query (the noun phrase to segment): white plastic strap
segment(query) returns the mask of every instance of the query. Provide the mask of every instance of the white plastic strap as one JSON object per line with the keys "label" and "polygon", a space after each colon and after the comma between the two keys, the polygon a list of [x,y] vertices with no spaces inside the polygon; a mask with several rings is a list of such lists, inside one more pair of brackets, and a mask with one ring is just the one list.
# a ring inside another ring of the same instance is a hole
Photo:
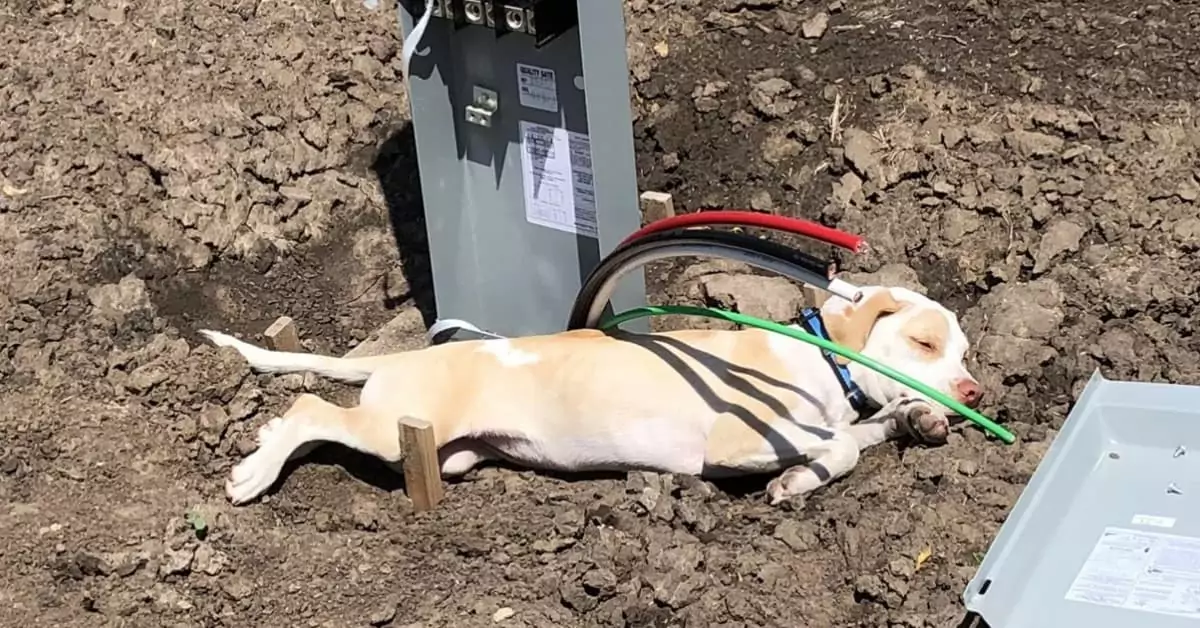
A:
{"label": "white plastic strap", "polygon": [[433,342],[435,338],[447,332],[454,331],[465,330],[483,337],[491,339],[502,339],[505,337],[484,331],[472,323],[459,319],[439,319],[426,331],[426,337],[429,342]]}
{"label": "white plastic strap", "polygon": [[409,78],[410,67],[413,55],[414,55],[432,16],[434,4],[434,0],[426,0],[424,12],[407,37],[406,37],[402,47],[402,69],[405,79]]}

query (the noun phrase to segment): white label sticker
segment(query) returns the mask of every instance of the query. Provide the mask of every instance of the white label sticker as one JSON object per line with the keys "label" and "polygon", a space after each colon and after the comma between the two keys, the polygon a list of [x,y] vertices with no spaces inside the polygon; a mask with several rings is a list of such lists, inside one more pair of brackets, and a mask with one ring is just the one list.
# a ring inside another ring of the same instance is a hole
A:
{"label": "white label sticker", "polygon": [[571,132],[565,129],[520,121],[521,151],[526,219],[530,223],[567,232],[597,238],[595,194],[589,139],[587,135]]}
{"label": "white label sticker", "polygon": [[550,112],[557,112],[559,108],[555,72],[551,69],[517,63],[517,73],[519,93],[519,102],[523,106]]}
{"label": "white label sticker", "polygon": [[1166,528],[1171,528],[1175,526],[1176,519],[1172,517],[1168,517],[1138,514],[1132,518],[1132,525],[1139,525]]}
{"label": "white label sticker", "polygon": [[1065,596],[1069,600],[1140,611],[1200,619],[1200,539],[1160,533],[1110,527],[1105,529]]}

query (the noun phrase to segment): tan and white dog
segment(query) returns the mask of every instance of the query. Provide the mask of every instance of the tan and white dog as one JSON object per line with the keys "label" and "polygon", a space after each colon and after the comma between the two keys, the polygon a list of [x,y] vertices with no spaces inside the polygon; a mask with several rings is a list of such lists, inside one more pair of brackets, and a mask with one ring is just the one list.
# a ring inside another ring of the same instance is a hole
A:
{"label": "tan and white dog", "polygon": [[[651,334],[583,330],[528,337],[451,342],[414,351],[372,357],[348,358],[270,351],[215,331],[202,331],[215,345],[234,348],[259,372],[314,372],[333,379],[364,383],[358,407],[342,408],[311,394],[300,395],[283,417],[273,419],[258,430],[259,448],[233,468],[225,490],[233,503],[244,503],[269,490],[290,458],[298,457],[320,442],[335,442],[393,463],[402,459],[398,420],[409,415],[432,423],[443,475],[460,475],[486,459],[503,459],[529,468],[561,471],[646,470],[717,477],[783,471],[766,488],[772,503],[808,493],[853,470],[864,448],[904,433],[933,442],[944,440],[950,427],[945,411],[911,389],[852,362],[846,371],[877,410],[869,414],[852,404],[837,370],[843,366],[812,345],[764,330],[693,330]],[[820,317],[831,339],[905,373],[975,408],[982,392],[963,362],[969,344],[953,312],[907,288],[867,287],[858,305],[833,296],[821,308]]]}

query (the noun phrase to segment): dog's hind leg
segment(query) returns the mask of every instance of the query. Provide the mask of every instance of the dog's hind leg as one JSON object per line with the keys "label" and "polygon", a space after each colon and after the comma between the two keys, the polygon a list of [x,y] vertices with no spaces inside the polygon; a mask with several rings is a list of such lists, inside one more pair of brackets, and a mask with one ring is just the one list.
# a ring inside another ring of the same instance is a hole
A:
{"label": "dog's hind leg", "polygon": [[259,496],[274,484],[287,461],[310,449],[315,444],[321,442],[335,442],[389,462],[402,460],[398,420],[394,417],[383,416],[376,410],[361,407],[344,409],[309,393],[299,397],[283,417],[273,419],[261,427],[258,433],[259,448],[233,468],[226,484],[226,493],[233,504],[242,504]]}

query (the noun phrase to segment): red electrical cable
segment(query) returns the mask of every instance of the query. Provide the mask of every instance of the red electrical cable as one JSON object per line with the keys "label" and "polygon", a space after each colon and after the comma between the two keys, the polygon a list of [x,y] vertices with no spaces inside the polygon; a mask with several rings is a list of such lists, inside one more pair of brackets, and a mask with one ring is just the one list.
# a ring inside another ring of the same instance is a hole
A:
{"label": "red electrical cable", "polygon": [[623,240],[622,246],[648,235],[672,229],[701,226],[730,225],[767,228],[811,238],[858,253],[866,242],[862,237],[802,219],[766,214],[744,210],[721,210],[685,214],[658,220],[640,229]]}

